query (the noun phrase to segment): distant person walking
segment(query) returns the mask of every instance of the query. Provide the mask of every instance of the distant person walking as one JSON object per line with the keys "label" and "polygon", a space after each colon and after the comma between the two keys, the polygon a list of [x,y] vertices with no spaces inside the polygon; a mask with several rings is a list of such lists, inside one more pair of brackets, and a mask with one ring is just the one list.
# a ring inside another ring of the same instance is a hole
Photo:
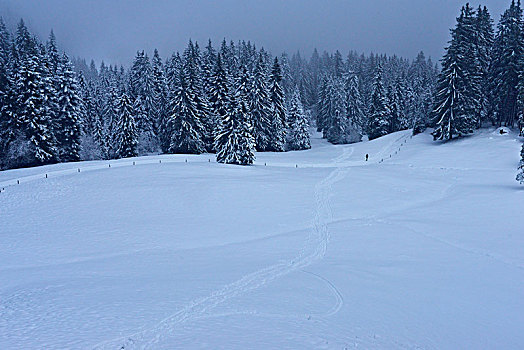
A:
{"label": "distant person walking", "polygon": [[366,157],[366,161],[368,161],[369,155],[370,154],[366,154],[365,159]]}

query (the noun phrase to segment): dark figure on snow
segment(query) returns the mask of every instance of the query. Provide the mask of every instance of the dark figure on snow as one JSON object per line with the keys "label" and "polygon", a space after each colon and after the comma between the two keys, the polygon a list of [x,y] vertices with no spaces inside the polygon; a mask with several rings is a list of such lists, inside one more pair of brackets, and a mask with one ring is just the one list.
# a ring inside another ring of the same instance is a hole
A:
{"label": "dark figure on snow", "polygon": [[366,161],[368,161],[369,155],[370,154],[366,154],[365,159],[366,157]]}

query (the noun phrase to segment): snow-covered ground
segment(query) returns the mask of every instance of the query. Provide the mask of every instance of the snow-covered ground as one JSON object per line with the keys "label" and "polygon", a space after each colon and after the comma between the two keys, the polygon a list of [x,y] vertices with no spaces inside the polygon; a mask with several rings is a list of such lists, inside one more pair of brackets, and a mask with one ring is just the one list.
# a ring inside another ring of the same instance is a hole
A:
{"label": "snow-covered ground", "polygon": [[258,155],[256,166],[244,167],[216,164],[210,155],[145,157],[115,161],[87,162],[0,172],[0,238],[0,349],[407,349],[521,349],[524,345],[524,188],[514,180],[521,142],[515,134],[500,135],[492,130],[444,144],[433,143],[428,133],[411,138],[409,132],[399,132],[371,142],[336,147],[316,138],[310,151]]}

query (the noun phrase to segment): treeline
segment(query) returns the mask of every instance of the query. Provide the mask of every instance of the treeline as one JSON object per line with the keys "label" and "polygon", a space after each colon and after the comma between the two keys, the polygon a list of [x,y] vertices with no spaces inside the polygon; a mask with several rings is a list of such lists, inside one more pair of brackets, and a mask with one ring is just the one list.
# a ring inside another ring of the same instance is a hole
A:
{"label": "treeline", "polygon": [[513,0],[509,8],[502,15],[495,32],[492,19],[487,8],[479,6],[475,11],[468,3],[462,8],[455,27],[451,31],[451,38],[442,62],[442,69],[438,80],[434,108],[431,115],[435,128],[433,135],[436,140],[447,140],[470,133],[486,124],[499,126],[518,127],[522,134],[524,127],[524,30],[521,3]]}
{"label": "treeline", "polygon": [[[190,42],[182,54],[176,52],[163,64],[156,50],[151,61],[145,52],[138,52],[128,73],[122,68],[101,66],[98,70],[93,61],[88,65],[84,59],[74,62],[81,74],[87,78],[89,95],[101,104],[110,105],[115,96],[113,90],[127,91],[135,107],[139,133],[138,154],[145,154],[160,149],[165,153],[184,153],[217,152],[217,161],[232,162],[224,154],[234,154],[234,146],[226,140],[243,140],[242,144],[249,144],[252,136],[256,151],[279,151],[310,149],[309,130],[310,122],[314,123],[328,141],[336,144],[358,142],[368,130],[368,114],[372,112],[376,84],[388,84],[383,96],[394,101],[394,118],[389,125],[387,133],[413,127],[418,123],[424,126],[432,105],[431,99],[438,72],[436,65],[421,52],[413,62],[399,57],[373,54],[366,56],[350,52],[345,60],[339,52],[332,54],[324,52],[321,56],[316,49],[308,61],[298,53],[290,57],[285,53],[275,58],[263,49],[258,50],[249,42],[223,42],[216,50],[210,41],[202,51],[197,43]],[[88,108],[88,114],[99,117],[99,127],[93,127],[93,135],[105,135],[105,142],[99,138],[93,141],[96,157],[112,157],[110,116],[104,116],[103,107]],[[195,100],[195,111],[186,117],[183,110],[192,110],[182,97],[186,81],[188,94]],[[245,120],[241,139],[232,132],[234,128],[232,121]],[[191,129],[181,131],[182,125],[192,125]],[[229,148],[221,152],[222,144],[228,144]],[[230,112],[232,107],[246,112]],[[190,144],[179,144],[179,138]],[[254,147],[242,146],[243,151]]]}
{"label": "treeline", "polygon": [[313,123],[328,141],[335,144],[358,142],[366,135],[372,139],[403,129],[412,129],[417,133],[434,126],[434,139],[448,139],[468,133],[487,124],[523,127],[524,86],[523,77],[524,61],[522,8],[519,2],[512,1],[510,8],[503,14],[495,32],[490,14],[484,6],[475,10],[468,5],[463,7],[442,62],[442,70],[422,53],[413,60],[383,55],[360,55],[352,51],[344,58],[340,52],[319,54],[316,49],[308,60],[299,54],[274,56],[248,42],[222,42],[216,49],[210,41],[204,49],[190,41],[186,49],[163,60],[156,49],[151,58],[144,52],[138,52],[130,68],[91,64],[79,59],[71,60],[58,50],[54,35],[44,44],[33,36],[22,21],[12,35],[0,20],[0,164],[2,169],[69,161],[116,158],[159,153],[215,153],[219,163],[252,164],[256,152],[310,149],[309,126]]}
{"label": "treeline", "polygon": [[279,151],[309,149],[309,121],[303,109],[298,89],[286,100],[282,84],[281,66],[277,58],[273,59],[263,50],[259,51],[249,43],[238,49],[224,43],[217,53],[210,43],[201,53],[198,44],[190,42],[183,54],[175,53],[164,64],[156,50],[151,61],[144,52],[138,52],[131,68],[127,71],[122,67],[101,65],[98,70],[93,64],[87,70],[79,64],[75,73],[71,62],[65,54],[59,54],[53,32],[46,44],[39,43],[21,20],[13,37],[0,21],[0,91],[1,107],[0,130],[0,161],[3,169],[86,159],[110,159],[152,153],[191,153],[216,152],[219,163],[252,164],[256,151]]}
{"label": "treeline", "polygon": [[82,129],[82,90],[77,81],[76,74],[68,57],[58,51],[53,33],[46,45],[39,43],[29,32],[22,21],[19,25],[16,34],[12,39],[3,22],[0,20],[0,164],[3,169],[62,161],[80,161]]}
{"label": "treeline", "polygon": [[331,143],[358,142],[368,130],[367,114],[378,116],[382,78],[389,88],[382,92],[398,105],[396,120],[389,120],[388,132],[410,127],[418,120],[424,120],[427,107],[426,97],[431,95],[437,71],[436,66],[421,53],[413,63],[401,58],[375,55],[365,56],[351,52],[344,61],[340,53],[319,55],[316,49],[308,61],[297,53],[290,58],[286,53],[276,57],[248,42],[223,42],[215,49],[210,41],[204,49],[190,41],[183,53],[175,52],[164,62],[156,50],[151,58],[144,52],[138,52],[130,68],[91,64],[79,59],[71,61],[66,55],[59,52],[53,32],[45,44],[32,35],[22,20],[12,36],[0,20],[0,165],[3,169],[78,160],[109,159],[159,153],[193,153],[214,152],[219,163],[252,164],[255,157],[255,152],[301,150],[310,148],[309,129],[312,121]]}
{"label": "treeline", "polygon": [[[370,140],[397,131],[412,128],[422,132],[429,123],[428,117],[432,108],[432,97],[438,73],[438,67],[421,52],[413,62],[396,56],[390,57],[372,54],[368,57],[351,52],[345,62],[338,51],[329,59],[330,63],[318,75],[318,102],[316,106],[316,127],[331,143],[348,143],[361,141],[363,135],[368,135]],[[314,56],[311,62],[316,62]]]}

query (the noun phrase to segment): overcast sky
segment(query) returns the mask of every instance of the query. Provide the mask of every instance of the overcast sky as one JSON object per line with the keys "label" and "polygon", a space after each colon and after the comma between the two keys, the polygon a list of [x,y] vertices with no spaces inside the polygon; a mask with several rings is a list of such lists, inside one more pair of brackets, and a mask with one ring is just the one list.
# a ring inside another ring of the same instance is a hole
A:
{"label": "overcast sky", "polygon": [[[210,37],[217,47],[222,38],[250,40],[276,54],[284,51],[291,53],[299,50],[308,55],[316,48],[331,51],[338,49],[345,55],[351,49],[364,53],[375,52],[393,54],[412,58],[421,50],[435,59],[439,59],[449,37],[449,30],[465,1],[455,0],[220,0],[213,1],[187,0],[0,0],[0,14],[11,27],[22,17],[30,29],[41,38],[46,38],[52,27],[62,48],[72,55],[109,63],[128,64],[138,49],[152,50],[157,47],[164,58],[175,50],[182,50],[190,37],[204,45]],[[487,0],[482,3],[486,5],[497,22],[503,9],[509,6],[510,0]]]}

